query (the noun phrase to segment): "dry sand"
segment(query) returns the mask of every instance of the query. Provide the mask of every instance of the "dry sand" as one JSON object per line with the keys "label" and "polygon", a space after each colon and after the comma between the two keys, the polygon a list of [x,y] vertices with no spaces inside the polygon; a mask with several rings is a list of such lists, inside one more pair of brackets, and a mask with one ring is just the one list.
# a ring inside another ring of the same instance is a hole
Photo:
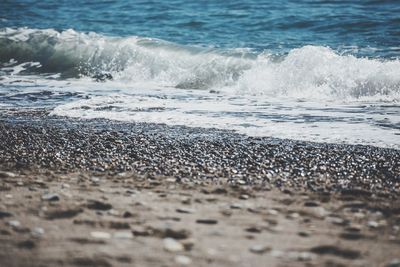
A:
{"label": "dry sand", "polygon": [[326,194],[262,188],[244,185],[229,185],[223,178],[219,183],[182,181],[178,183],[174,178],[163,177],[147,178],[128,173],[113,175],[100,175],[96,173],[58,173],[40,170],[27,170],[17,173],[1,172],[0,223],[0,266],[233,266],[399,266],[400,236],[400,200],[383,197],[342,194]]}

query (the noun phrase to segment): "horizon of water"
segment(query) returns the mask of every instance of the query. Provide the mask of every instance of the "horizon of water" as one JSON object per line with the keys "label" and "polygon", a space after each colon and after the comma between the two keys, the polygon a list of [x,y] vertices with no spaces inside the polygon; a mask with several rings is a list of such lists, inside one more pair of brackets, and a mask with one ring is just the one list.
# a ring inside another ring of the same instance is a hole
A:
{"label": "horizon of water", "polygon": [[267,136],[312,141],[371,145],[400,149],[400,10],[400,3],[393,1],[255,1],[220,3],[208,1],[99,1],[95,3],[74,3],[55,1],[3,1],[0,5],[0,111],[5,112],[11,108],[51,108],[51,114],[85,119],[102,118],[122,121],[160,123],[198,127],[226,129],[253,136]]}

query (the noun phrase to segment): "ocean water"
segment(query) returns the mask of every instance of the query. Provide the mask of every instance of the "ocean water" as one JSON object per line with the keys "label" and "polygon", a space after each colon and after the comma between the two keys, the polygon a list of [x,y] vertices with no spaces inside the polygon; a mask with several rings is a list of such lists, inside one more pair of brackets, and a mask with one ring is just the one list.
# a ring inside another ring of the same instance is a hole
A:
{"label": "ocean water", "polygon": [[252,136],[267,136],[321,142],[361,144],[400,149],[400,1],[319,1],[315,0],[287,1],[202,1],[185,0],[139,1],[55,1],[1,0],[0,5],[0,112],[22,109],[49,108],[54,115],[86,119],[97,118],[136,122],[164,123],[171,125],[226,129]]}

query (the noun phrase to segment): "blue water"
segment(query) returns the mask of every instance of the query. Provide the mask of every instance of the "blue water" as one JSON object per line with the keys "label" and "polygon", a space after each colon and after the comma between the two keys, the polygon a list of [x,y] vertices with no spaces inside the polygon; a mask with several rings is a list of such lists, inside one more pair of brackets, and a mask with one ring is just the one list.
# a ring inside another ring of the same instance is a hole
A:
{"label": "blue water", "polygon": [[2,0],[0,4],[0,27],[52,28],[59,30],[72,29],[85,32],[91,31],[108,35],[121,36],[133,35],[157,38],[181,44],[234,48],[245,47],[261,50],[268,49],[279,52],[286,52],[290,49],[307,45],[319,45],[328,46],[336,50],[345,51],[351,50],[353,54],[375,57],[400,57],[400,4],[399,0],[385,1],[364,1],[358,0],[346,1],[336,0],[332,1],[304,0],[273,0],[269,1],[251,0],[244,1],[232,0],[228,1],[180,0],[142,1],[131,0],[125,1],[14,1]]}
{"label": "blue water", "polygon": [[48,108],[52,115],[74,117],[83,119],[104,118],[115,120],[226,129],[253,136],[267,136],[325,142],[364,144],[400,149],[400,1],[320,1],[314,0],[284,1],[204,1],[200,0],[124,1],[42,1],[0,0],[0,113],[23,109]]}

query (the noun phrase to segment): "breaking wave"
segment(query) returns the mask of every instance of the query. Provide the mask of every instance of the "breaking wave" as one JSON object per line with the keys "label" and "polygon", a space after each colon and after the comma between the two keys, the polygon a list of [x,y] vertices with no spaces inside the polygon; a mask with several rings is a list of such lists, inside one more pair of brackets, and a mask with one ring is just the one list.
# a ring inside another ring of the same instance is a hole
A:
{"label": "breaking wave", "polygon": [[338,100],[371,98],[375,100],[396,101],[400,100],[400,59],[390,59],[358,58],[351,55],[343,55],[327,47],[313,46],[306,46],[292,50],[282,55],[270,53],[266,51],[260,52],[242,48],[234,49],[224,49],[184,46],[156,39],[137,37],[110,37],[95,33],[83,33],[72,30],[58,31],[52,29],[4,28],[0,30],[0,60],[1,64],[0,75],[7,75],[6,69],[18,68],[18,72],[33,73],[60,73],[62,78],[94,77],[102,81],[111,79],[119,82],[132,83],[146,82],[162,86],[188,89],[229,90],[241,94],[247,94],[271,96],[286,96],[304,98],[318,98]]}

